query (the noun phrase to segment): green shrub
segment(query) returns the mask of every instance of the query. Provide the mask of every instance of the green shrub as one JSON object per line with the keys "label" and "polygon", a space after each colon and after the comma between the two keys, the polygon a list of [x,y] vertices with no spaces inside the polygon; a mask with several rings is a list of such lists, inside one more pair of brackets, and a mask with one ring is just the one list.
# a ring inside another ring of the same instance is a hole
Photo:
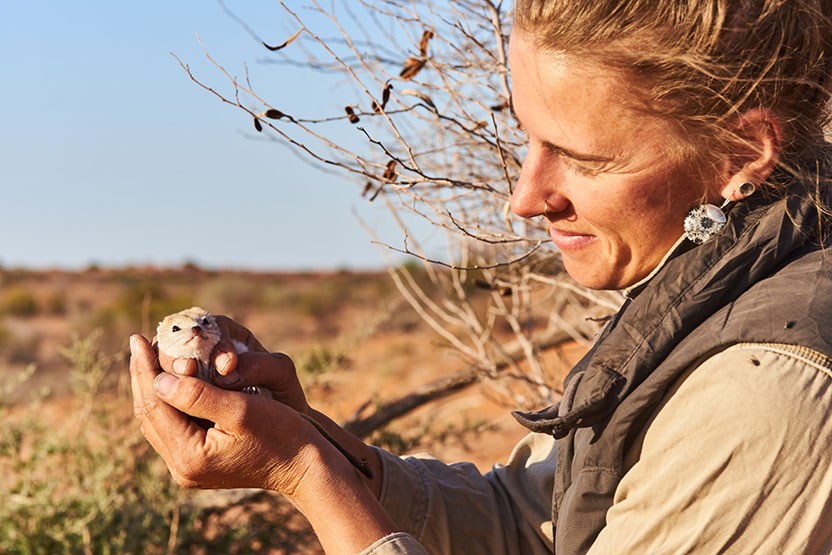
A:
{"label": "green shrub", "polygon": [[101,392],[113,383],[113,376],[108,374],[113,362],[113,357],[104,355],[99,348],[99,343],[102,333],[102,329],[97,329],[84,338],[74,337],[71,345],[67,347],[59,347],[58,352],[71,364],[70,375],[70,382],[73,393],[81,402],[85,410],[89,411]]}
{"label": "green shrub", "polygon": [[28,290],[21,286],[16,286],[7,291],[3,299],[1,310],[5,313],[16,316],[34,316],[37,312],[37,304],[33,295]]}
{"label": "green shrub", "polygon": [[337,349],[321,345],[317,345],[299,356],[296,365],[299,376],[303,380],[307,380],[331,371],[348,365],[350,361],[345,352]]}
{"label": "green shrub", "polygon": [[[216,508],[203,509],[191,502],[194,493],[179,487],[171,478],[162,460],[142,437],[130,410],[131,402],[128,398],[102,393],[92,380],[105,373],[111,356],[99,352],[96,333],[63,350],[72,364],[69,372],[85,377],[75,389],[88,399],[76,398],[83,410],[71,410],[67,418],[46,420],[41,402],[12,411],[0,404],[0,553],[50,554],[55,553],[235,553],[267,551],[273,546],[290,546],[283,552],[306,552],[313,538],[307,530],[290,530],[283,524],[287,514],[286,503],[272,497],[271,503],[262,514],[248,514],[248,508],[243,511],[244,517],[219,522]],[[35,369],[31,366],[19,379],[6,381],[0,389],[4,396],[12,383],[19,387]],[[84,404],[97,417],[88,420]],[[94,404],[86,404],[94,392]]]}

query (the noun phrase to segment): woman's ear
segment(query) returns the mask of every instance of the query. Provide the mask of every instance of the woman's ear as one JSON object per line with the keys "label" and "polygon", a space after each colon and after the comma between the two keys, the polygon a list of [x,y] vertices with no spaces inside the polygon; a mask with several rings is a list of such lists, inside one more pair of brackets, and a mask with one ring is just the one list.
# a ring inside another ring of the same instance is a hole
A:
{"label": "woman's ear", "polygon": [[720,193],[724,199],[739,200],[744,197],[738,190],[743,183],[750,182],[757,186],[767,179],[776,166],[780,158],[782,146],[782,128],[779,119],[772,110],[764,108],[755,108],[735,117],[731,130],[734,139],[730,142],[733,152],[729,153],[725,177]]}

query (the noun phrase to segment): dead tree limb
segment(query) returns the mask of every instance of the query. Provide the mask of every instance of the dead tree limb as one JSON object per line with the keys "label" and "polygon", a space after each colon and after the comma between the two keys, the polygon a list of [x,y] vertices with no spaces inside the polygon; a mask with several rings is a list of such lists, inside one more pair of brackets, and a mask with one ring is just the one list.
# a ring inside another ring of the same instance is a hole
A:
{"label": "dead tree limb", "polygon": [[[461,390],[477,382],[489,374],[477,365],[473,365],[451,375],[421,386],[414,391],[395,400],[384,403],[371,415],[365,418],[355,416],[347,421],[342,425],[346,430],[360,438],[366,437],[395,419],[403,416],[423,405],[444,397]],[[538,341],[535,346],[540,351],[560,345],[573,339],[568,333],[559,330],[549,334]],[[507,349],[507,359],[496,363],[495,374],[515,363],[525,359],[525,354],[521,345],[517,344]],[[363,406],[370,404],[366,402]]]}

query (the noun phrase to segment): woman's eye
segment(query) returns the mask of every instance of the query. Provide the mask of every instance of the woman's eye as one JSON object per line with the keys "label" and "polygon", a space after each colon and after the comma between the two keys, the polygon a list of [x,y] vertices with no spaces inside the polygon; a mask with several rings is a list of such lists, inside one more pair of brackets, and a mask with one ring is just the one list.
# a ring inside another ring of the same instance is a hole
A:
{"label": "woman's eye", "polygon": [[601,171],[601,169],[592,169],[577,163],[571,160],[568,160],[568,165],[576,174],[584,176],[594,176],[598,175]]}
{"label": "woman's eye", "polygon": [[172,325],[172,332],[176,332],[180,331],[180,328],[178,326],[174,325],[173,327]]}
{"label": "woman's eye", "polygon": [[577,174],[587,176],[592,176],[597,174],[597,172],[576,164],[572,164],[573,169]]}

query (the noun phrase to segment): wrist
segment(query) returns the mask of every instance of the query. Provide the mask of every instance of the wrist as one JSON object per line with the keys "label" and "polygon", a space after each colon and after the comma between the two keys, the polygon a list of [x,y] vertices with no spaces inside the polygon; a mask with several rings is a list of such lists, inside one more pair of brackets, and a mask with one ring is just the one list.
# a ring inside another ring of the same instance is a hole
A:
{"label": "wrist", "polygon": [[336,450],[328,444],[322,449],[312,449],[304,454],[306,471],[290,499],[295,506],[310,522],[326,552],[360,552],[378,540],[396,531],[395,525],[379,503],[376,497],[367,487],[356,469]]}
{"label": "wrist", "polygon": [[318,504],[330,494],[334,488],[340,488],[361,487],[361,481],[355,470],[334,447],[322,438],[316,439],[304,446],[298,454],[300,477],[290,494],[286,494],[292,501],[298,509],[305,513],[308,506]]}

